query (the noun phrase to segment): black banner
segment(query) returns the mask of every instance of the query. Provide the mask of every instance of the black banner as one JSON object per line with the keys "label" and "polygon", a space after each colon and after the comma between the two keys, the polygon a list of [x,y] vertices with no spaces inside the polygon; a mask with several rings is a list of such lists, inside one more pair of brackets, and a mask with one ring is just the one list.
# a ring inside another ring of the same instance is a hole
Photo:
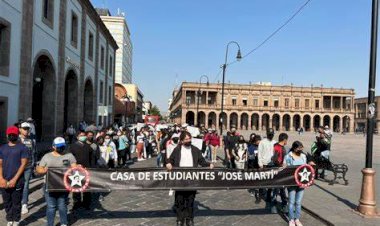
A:
{"label": "black banner", "polygon": [[115,170],[99,169],[85,169],[81,167],[76,167],[68,169],[58,168],[49,168],[47,176],[47,191],[52,192],[66,191],[75,192],[91,192],[121,190],[167,190],[171,189],[176,190],[225,189],[273,188],[294,186],[307,187],[313,184],[314,178],[314,170],[309,164],[297,167],[271,168],[243,171],[220,168],[215,169],[201,168],[179,168],[168,171],[164,168],[113,169]]}

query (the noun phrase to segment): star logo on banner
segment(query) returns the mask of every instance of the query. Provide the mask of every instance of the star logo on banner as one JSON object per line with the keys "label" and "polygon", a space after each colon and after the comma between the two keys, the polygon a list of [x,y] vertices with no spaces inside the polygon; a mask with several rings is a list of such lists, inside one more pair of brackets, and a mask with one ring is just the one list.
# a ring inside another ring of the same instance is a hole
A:
{"label": "star logo on banner", "polygon": [[301,176],[301,183],[304,182],[309,182],[309,178],[311,174],[311,172],[310,172],[305,168],[307,167],[305,167],[302,172],[301,172],[297,174]]}
{"label": "star logo on banner", "polygon": [[69,176],[69,178],[71,181],[71,187],[74,187],[76,185],[80,187],[82,187],[82,180],[86,177],[81,175],[80,176],[79,171],[76,171],[74,175]]}
{"label": "star logo on banner", "polygon": [[307,164],[305,164],[300,166],[295,170],[294,175],[295,181],[297,185],[301,188],[306,188],[311,186],[314,182],[315,175],[315,171],[313,167]]}

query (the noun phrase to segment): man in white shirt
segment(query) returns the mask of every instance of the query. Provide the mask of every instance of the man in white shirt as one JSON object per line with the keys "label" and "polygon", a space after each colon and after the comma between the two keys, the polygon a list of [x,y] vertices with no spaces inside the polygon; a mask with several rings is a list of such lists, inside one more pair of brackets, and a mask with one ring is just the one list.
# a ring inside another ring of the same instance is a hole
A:
{"label": "man in white shirt", "polygon": [[262,140],[259,144],[258,149],[258,163],[260,168],[262,168],[266,167],[271,164],[272,160],[272,157],[274,153],[274,145],[277,143],[275,142],[277,141],[273,140],[274,134],[274,130],[270,128],[267,132],[267,137]]}

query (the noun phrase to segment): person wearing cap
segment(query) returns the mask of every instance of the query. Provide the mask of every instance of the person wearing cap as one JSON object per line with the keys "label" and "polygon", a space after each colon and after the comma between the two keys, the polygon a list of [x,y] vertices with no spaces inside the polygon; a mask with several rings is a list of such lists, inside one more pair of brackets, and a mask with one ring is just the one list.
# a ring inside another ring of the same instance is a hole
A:
{"label": "person wearing cap", "polygon": [[30,131],[30,123],[26,122],[23,122],[20,126],[20,133],[19,138],[20,142],[24,144],[28,149],[30,159],[29,157],[28,163],[25,169],[24,174],[25,183],[24,185],[22,201],[22,212],[21,212],[23,215],[28,213],[28,206],[29,188],[29,184],[33,171],[34,166],[35,146],[33,140],[29,137]]}
{"label": "person wearing cap", "polygon": [[25,180],[23,175],[29,159],[29,152],[27,147],[23,144],[18,141],[19,137],[19,130],[16,126],[12,126],[7,128],[6,132],[8,143],[0,146],[0,187],[2,195],[4,207],[6,215],[7,226],[18,226],[21,219],[21,203]]}
{"label": "person wearing cap", "polygon": [[[266,133],[266,138],[263,139],[260,143],[258,149],[258,164],[260,168],[269,168],[273,166],[272,162],[272,158],[274,153],[274,146],[277,142],[273,139],[275,134],[273,129],[269,128]],[[272,189],[268,189],[267,192],[266,203],[266,207],[271,210],[272,214],[277,212],[276,206],[272,206]]]}
{"label": "person wearing cap", "polygon": [[27,120],[27,124],[28,122],[30,126],[29,135],[30,133],[30,137],[35,143],[36,135],[35,123],[34,121],[30,116]]}
{"label": "person wearing cap", "polygon": [[[36,173],[42,175],[46,175],[49,168],[57,167],[62,168],[75,167],[77,162],[74,156],[70,153],[66,151],[66,143],[65,139],[61,137],[58,137],[53,140],[52,149],[53,151],[44,155],[39,164],[36,168]],[[61,226],[68,226],[67,206],[68,192],[47,192],[46,187],[46,182],[45,180],[44,194],[47,205],[46,213],[47,221],[47,226],[53,226],[56,213],[57,209],[60,217],[60,222]]]}

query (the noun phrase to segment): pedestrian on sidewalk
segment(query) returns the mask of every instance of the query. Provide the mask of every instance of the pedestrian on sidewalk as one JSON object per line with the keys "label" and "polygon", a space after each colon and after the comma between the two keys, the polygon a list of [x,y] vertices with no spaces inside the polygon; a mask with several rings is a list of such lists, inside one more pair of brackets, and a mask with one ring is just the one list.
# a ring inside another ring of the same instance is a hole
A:
{"label": "pedestrian on sidewalk", "polygon": [[114,142],[112,141],[111,136],[112,135],[107,134],[104,139],[104,141],[103,145],[107,153],[108,157],[107,165],[109,169],[113,169],[117,167],[118,165],[118,155],[116,146]]}
{"label": "pedestrian on sidewalk", "polygon": [[126,157],[127,149],[129,149],[129,142],[124,132],[124,131],[119,130],[117,133],[118,138],[117,143],[118,141],[118,151],[117,149],[118,155],[118,164],[120,167],[127,166],[127,161]]}
{"label": "pedestrian on sidewalk", "polygon": [[[274,167],[283,167],[284,163],[284,159],[287,153],[285,146],[287,145],[288,139],[288,135],[285,133],[281,133],[279,136],[278,142],[274,146],[274,156],[273,154],[272,160]],[[277,188],[273,190],[273,193],[271,203],[272,207],[277,205],[277,195],[280,194],[281,200],[281,207],[282,211],[286,213],[288,212],[287,207],[287,199],[286,192],[285,188]]]}
{"label": "pedestrian on sidewalk", "polygon": [[21,205],[24,186],[25,180],[24,175],[24,171],[28,163],[29,155],[29,151],[27,147],[22,143],[18,142],[19,136],[19,130],[16,126],[12,126],[7,128],[6,132],[8,143],[0,146],[0,187],[2,195],[6,216],[7,226],[18,226],[21,219]]}
{"label": "pedestrian on sidewalk", "polygon": [[29,183],[31,179],[34,170],[34,166],[35,160],[34,162],[35,150],[35,145],[33,141],[30,137],[29,135],[30,131],[30,124],[27,122],[23,122],[20,126],[20,133],[19,138],[20,142],[24,144],[28,149],[28,154],[29,156],[28,163],[25,168],[24,175],[24,182],[25,180],[22,199],[22,212],[21,212],[23,215],[28,213],[28,207],[29,187]]}
{"label": "pedestrian on sidewalk", "polygon": [[[277,141],[273,140],[275,132],[272,128],[269,128],[266,133],[267,137],[262,140],[259,145],[258,150],[258,163],[260,168],[269,168],[273,167],[272,159],[274,150],[274,146],[276,142]],[[266,208],[271,210],[271,213],[277,213],[277,208],[271,205],[272,197],[272,189],[267,189],[266,202]]]}
{"label": "pedestrian on sidewalk", "polygon": [[66,133],[67,134],[69,141],[69,143],[72,144],[73,142],[74,136],[75,138],[76,131],[73,125],[72,124],[67,128]]}
{"label": "pedestrian on sidewalk", "polygon": [[[261,140],[261,136],[253,133],[250,137],[250,142],[249,140],[247,149],[248,159],[247,163],[249,171],[251,169],[259,169],[258,162],[257,151],[258,153],[258,147]],[[261,199],[260,194],[264,193],[263,192],[263,189],[249,189],[248,192],[251,193],[251,196],[254,196],[256,200],[255,203],[257,204],[261,202]]]}
{"label": "pedestrian on sidewalk", "polygon": [[245,169],[245,165],[247,161],[247,144],[243,136],[241,135],[240,134],[238,143],[236,145],[235,150],[231,153],[233,154],[236,167],[236,168],[241,170]]}
{"label": "pedestrian on sidewalk", "polygon": [[94,135],[96,134],[92,131],[87,131],[86,134],[87,139],[86,142],[91,148],[92,149],[91,162],[91,167],[95,167],[97,164],[97,162],[100,157],[100,153],[99,146],[95,140]]}
{"label": "pedestrian on sidewalk", "polygon": [[235,161],[233,153],[235,150],[236,144],[237,144],[239,140],[239,136],[236,130],[236,128],[232,127],[231,131],[227,134],[226,141],[227,150],[226,151],[228,163],[227,164],[227,168],[231,168],[234,169],[236,168]]}
{"label": "pedestrian on sidewalk", "polygon": [[[302,226],[302,223],[300,222],[302,202],[303,197],[304,193],[304,189],[299,187],[290,187],[288,188],[289,198],[289,226]],[[303,150],[303,145],[300,141],[295,141],[292,145],[292,146],[288,154],[286,155],[285,160],[285,165],[288,166],[297,166],[302,165],[307,163],[307,159],[306,155],[302,152]]]}
{"label": "pedestrian on sidewalk", "polygon": [[209,131],[210,132],[206,134],[205,139],[206,145],[210,147],[211,151],[211,161],[212,163],[216,163],[217,151],[220,145],[220,138],[215,129],[210,128]]}
{"label": "pedestrian on sidewalk", "polygon": [[[85,132],[81,131],[79,131],[77,137],[78,141],[70,146],[70,153],[72,153],[75,158],[77,162],[77,164],[81,165],[86,168],[90,168],[94,166],[93,157],[93,149],[87,143],[87,137]],[[81,207],[85,208],[86,210],[90,210],[91,200],[91,193],[74,193],[73,196],[74,205],[73,206],[73,210],[76,210]]]}
{"label": "pedestrian on sidewalk", "polygon": [[[207,162],[203,157],[201,151],[196,147],[191,144],[192,135],[188,132],[182,132],[180,136],[180,145],[175,148],[169,159],[169,161],[166,167],[168,170],[172,170],[174,166],[175,167],[199,167],[198,166],[214,168],[214,165]],[[185,191],[175,191],[175,206],[177,218],[177,226],[183,226],[186,222],[186,226],[194,226],[194,204],[196,193],[196,191],[192,190],[187,190]]]}
{"label": "pedestrian on sidewalk", "polygon": [[[66,152],[66,144],[65,139],[61,137],[58,137],[54,139],[52,147],[53,151],[44,155],[36,169],[37,174],[46,175],[49,168],[58,167],[62,168],[75,167],[76,165],[76,160],[74,156],[70,153]],[[60,226],[68,226],[67,206],[67,202],[69,194],[68,192],[48,192],[46,188],[46,177],[45,177],[44,194],[47,205],[46,213],[47,221],[47,226],[53,226],[56,213],[57,209],[60,217]]]}
{"label": "pedestrian on sidewalk", "polygon": [[140,131],[137,136],[137,142],[136,149],[138,158],[138,162],[139,161],[145,160],[142,157],[144,149],[145,143],[145,137],[143,133],[143,132]]}

